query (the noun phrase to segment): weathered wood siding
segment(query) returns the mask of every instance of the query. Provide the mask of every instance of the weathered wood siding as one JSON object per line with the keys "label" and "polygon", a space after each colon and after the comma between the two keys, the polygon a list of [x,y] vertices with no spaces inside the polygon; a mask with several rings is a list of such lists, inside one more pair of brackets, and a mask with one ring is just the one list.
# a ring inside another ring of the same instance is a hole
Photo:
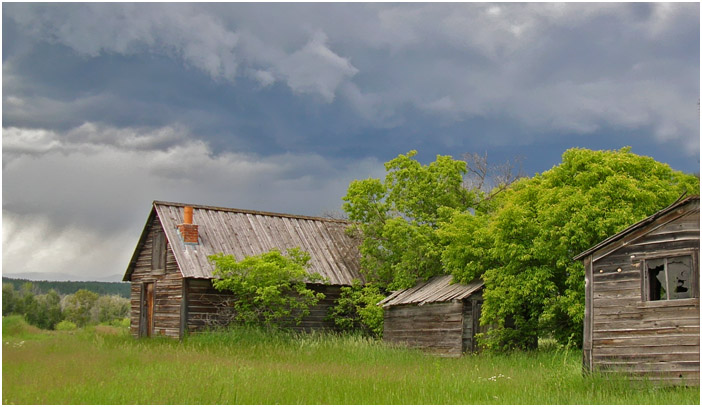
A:
{"label": "weathered wood siding", "polygon": [[642,291],[643,259],[659,256],[689,254],[693,256],[693,268],[699,269],[699,205],[696,211],[671,221],[671,216],[663,217],[634,240],[623,246],[614,243],[614,251],[607,253],[613,246],[606,246],[585,259],[586,273],[586,302],[584,354],[585,367],[594,370],[606,371],[613,370],[628,372],[634,376],[648,377],[652,379],[699,384],[700,356],[700,307],[699,298],[695,298],[661,301],[643,301]]}
{"label": "weathered wood siding", "polygon": [[141,316],[141,283],[149,282],[154,283],[154,297],[153,334],[178,338],[180,334],[180,320],[182,293],[182,279],[170,244],[166,242],[166,265],[165,270],[153,270],[152,265],[152,249],[155,236],[159,232],[163,232],[161,225],[156,215],[151,222],[145,242],[138,255],[136,265],[131,276],[131,316],[130,331],[132,335],[139,336],[139,324]]}
{"label": "weathered wood siding", "polygon": [[384,328],[383,339],[388,342],[395,343],[401,343],[433,353],[448,356],[461,356],[463,349],[463,325],[464,303],[460,301],[453,302],[430,303],[419,306],[415,304],[395,305],[384,309]]}
{"label": "weathered wood siding", "polygon": [[462,347],[462,351],[465,352],[472,353],[474,350],[474,329],[473,306],[472,302],[466,302],[463,309],[463,318]]}
{"label": "weathered wood siding", "polygon": [[480,351],[477,343],[476,334],[487,332],[487,327],[480,327],[480,320],[482,305],[482,291],[475,293],[468,299],[464,300],[463,319],[463,337],[462,335],[463,344],[462,349],[464,353],[475,353]]}
{"label": "weathered wood siding", "polygon": [[[226,301],[234,296],[215,290],[209,279],[187,279],[186,285],[187,289],[187,328],[190,333],[201,331],[210,327],[215,327],[227,322],[227,316]],[[334,328],[333,323],[327,320],[329,309],[340,296],[340,286],[311,284],[307,286],[318,292],[322,292],[326,297],[310,310],[310,314],[303,318],[300,324],[290,324],[291,328],[305,331]]]}

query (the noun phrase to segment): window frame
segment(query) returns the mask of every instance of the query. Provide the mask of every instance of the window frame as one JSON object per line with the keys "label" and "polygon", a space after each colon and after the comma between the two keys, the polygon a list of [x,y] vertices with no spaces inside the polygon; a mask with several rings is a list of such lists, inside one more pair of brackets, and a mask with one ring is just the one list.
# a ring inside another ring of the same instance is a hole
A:
{"label": "window frame", "polygon": [[152,242],[151,264],[153,273],[164,273],[166,268],[167,258],[167,245],[165,232],[162,230],[156,230]]}
{"label": "window frame", "polygon": [[[673,302],[688,300],[695,298],[699,298],[699,279],[698,250],[685,249],[681,250],[661,251],[644,258],[641,264],[641,273],[642,277],[641,286],[641,295],[642,301],[650,303]],[[664,265],[666,273],[666,283],[669,283],[667,270],[668,266],[668,259],[676,257],[683,257],[686,256],[691,256],[691,283],[690,281],[691,290],[690,297],[684,298],[671,299],[668,291],[669,285],[666,286],[666,298],[654,300],[650,299],[650,278],[648,270],[648,262],[655,260],[664,260]]]}

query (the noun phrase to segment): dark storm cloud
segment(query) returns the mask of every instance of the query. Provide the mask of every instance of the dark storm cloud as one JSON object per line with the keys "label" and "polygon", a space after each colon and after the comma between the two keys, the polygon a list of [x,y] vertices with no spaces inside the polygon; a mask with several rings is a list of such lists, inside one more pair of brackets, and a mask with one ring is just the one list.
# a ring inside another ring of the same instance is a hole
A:
{"label": "dark storm cloud", "polygon": [[459,155],[467,151],[488,152],[496,161],[523,155],[526,173],[543,171],[558,163],[563,150],[573,146],[610,149],[630,145],[636,153],[648,155],[691,173],[699,167],[699,6],[694,4],[420,4],[3,4],[3,267],[38,272],[51,258],[55,269],[75,268],[76,273],[116,274],[124,268],[153,198],[315,215],[338,207],[350,179],[382,175],[382,162],[414,148],[425,163],[439,154]]}

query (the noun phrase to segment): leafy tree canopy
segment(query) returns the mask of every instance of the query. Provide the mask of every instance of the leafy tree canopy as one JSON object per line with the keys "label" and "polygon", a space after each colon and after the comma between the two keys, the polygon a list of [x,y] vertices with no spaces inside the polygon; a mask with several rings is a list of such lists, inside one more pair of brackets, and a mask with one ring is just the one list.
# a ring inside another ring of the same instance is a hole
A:
{"label": "leafy tree canopy", "polygon": [[218,290],[234,293],[230,305],[233,309],[233,321],[245,324],[257,324],[276,325],[289,320],[299,323],[304,316],[309,314],[309,307],[316,305],[318,301],[324,298],[324,294],[316,292],[306,287],[306,282],[323,281],[322,277],[318,274],[307,273],[306,267],[310,259],[309,254],[297,248],[287,250],[287,256],[275,249],[260,255],[247,257],[239,262],[234,256],[221,254],[210,256],[210,260],[215,264],[213,286]]}
{"label": "leafy tree canopy", "polygon": [[64,297],[63,304],[63,311],[67,320],[81,327],[96,319],[93,315],[93,309],[99,297],[98,294],[88,290],[80,289],[74,294]]}
{"label": "leafy tree canopy", "polygon": [[581,343],[584,308],[584,270],[582,264],[571,260],[574,256],[612,235],[674,202],[682,193],[699,194],[699,181],[697,177],[672,170],[668,165],[631,153],[630,148],[613,151],[597,151],[575,148],[564,152],[561,164],[532,178],[518,181],[500,197],[500,207],[491,215],[454,210],[445,212],[446,221],[442,222],[439,234],[443,246],[442,259],[447,270],[464,283],[482,275],[486,285],[481,323],[492,327],[484,343],[492,347],[534,347],[539,335],[552,335],[563,342]]}
{"label": "leafy tree canopy", "polygon": [[447,156],[439,156],[430,165],[423,165],[413,158],[417,151],[411,151],[405,155],[400,155],[385,164],[387,175],[383,181],[374,178],[353,181],[348,188],[343,209],[359,230],[363,239],[360,247],[361,257],[361,270],[368,281],[376,284],[383,289],[395,290],[411,287],[420,279],[425,279],[444,272],[441,263],[441,246],[436,233],[443,208],[466,210],[477,201],[477,194],[463,188],[463,177],[466,172],[466,163]]}

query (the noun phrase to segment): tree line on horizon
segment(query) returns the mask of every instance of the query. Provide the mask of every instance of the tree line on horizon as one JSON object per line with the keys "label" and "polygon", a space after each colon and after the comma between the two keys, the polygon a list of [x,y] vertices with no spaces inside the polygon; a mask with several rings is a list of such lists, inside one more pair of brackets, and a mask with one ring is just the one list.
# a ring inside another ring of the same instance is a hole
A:
{"label": "tree line on horizon", "polygon": [[103,323],[120,326],[129,326],[130,300],[114,294],[100,295],[92,291],[81,288],[71,294],[59,294],[53,287],[44,293],[31,282],[24,282],[18,290],[12,283],[3,283],[2,290],[2,316],[19,315],[23,317],[27,323],[42,329],[52,330],[57,329],[70,329]]}
{"label": "tree line on horizon", "polygon": [[48,280],[37,281],[19,278],[12,278],[2,276],[2,281],[3,285],[7,283],[12,284],[15,290],[20,290],[23,285],[30,282],[37,293],[48,293],[49,290],[53,289],[60,295],[64,295],[73,294],[82,289],[90,291],[100,295],[117,295],[124,298],[130,298],[130,284],[126,282],[108,282],[86,281],[46,281]]}

